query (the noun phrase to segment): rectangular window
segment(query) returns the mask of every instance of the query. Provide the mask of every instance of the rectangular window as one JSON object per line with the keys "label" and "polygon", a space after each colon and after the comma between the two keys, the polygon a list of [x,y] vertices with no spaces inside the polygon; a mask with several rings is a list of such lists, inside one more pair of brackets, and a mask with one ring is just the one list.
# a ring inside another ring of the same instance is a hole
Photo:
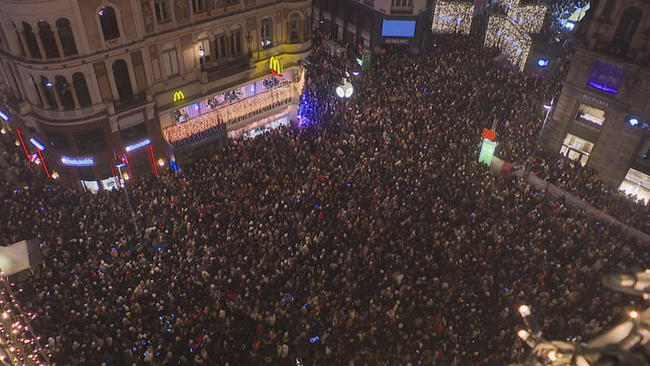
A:
{"label": "rectangular window", "polygon": [[590,123],[600,126],[604,123],[605,119],[605,111],[585,104],[581,104],[576,117],[576,120],[584,121]]}
{"label": "rectangular window", "polygon": [[241,53],[241,39],[240,30],[232,30],[231,33],[230,47],[231,55],[235,55]]}
{"label": "rectangular window", "polygon": [[347,17],[349,22],[354,24],[355,22],[356,24],[356,17],[357,15],[354,9],[355,8],[350,8],[349,10],[348,8]]}
{"label": "rectangular window", "polygon": [[617,94],[619,90],[625,75],[625,70],[599,61],[596,61],[588,79],[588,85],[594,88],[613,94]]}
{"label": "rectangular window", "polygon": [[205,0],[192,0],[192,9],[194,14],[199,13],[205,11]]}
{"label": "rectangular window", "polygon": [[371,14],[365,14],[365,20],[363,23],[363,29],[369,32],[370,32],[372,27],[372,23],[373,19]]}
{"label": "rectangular window", "polygon": [[96,129],[87,132],[79,133],[74,134],[78,147],[80,153],[85,153],[102,150],[106,147],[106,143],[104,137],[102,129]]}
{"label": "rectangular window", "polygon": [[562,147],[560,153],[565,156],[572,160],[579,161],[584,167],[587,163],[594,146],[595,145],[591,142],[571,134],[567,134]]}
{"label": "rectangular window", "polygon": [[170,14],[167,0],[159,0],[155,1],[155,8],[156,18],[158,23],[165,22],[169,20],[170,20]]}

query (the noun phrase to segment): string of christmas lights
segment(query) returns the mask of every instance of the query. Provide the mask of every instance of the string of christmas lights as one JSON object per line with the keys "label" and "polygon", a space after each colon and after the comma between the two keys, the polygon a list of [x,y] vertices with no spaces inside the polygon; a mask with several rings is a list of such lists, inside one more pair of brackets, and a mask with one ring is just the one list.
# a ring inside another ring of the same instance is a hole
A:
{"label": "string of christmas lights", "polygon": [[532,40],[530,36],[524,32],[513,22],[509,19],[502,16],[493,16],[489,18],[488,27],[486,32],[485,47],[497,47],[501,52],[505,54],[509,62],[516,66],[519,70],[523,70],[532,45]]}
{"label": "string of christmas lights", "polygon": [[0,362],[7,363],[18,366],[42,366],[49,365],[49,357],[46,350],[39,344],[40,337],[36,337],[33,333],[30,321],[38,315],[34,313],[23,312],[19,302],[16,298],[7,279],[2,271],[0,271],[1,281],[4,287],[0,292]]}
{"label": "string of christmas lights", "polygon": [[166,140],[172,144],[177,141],[185,139],[208,130],[220,124],[225,123],[230,124],[235,123],[245,117],[260,111],[285,102],[300,94],[304,88],[304,84],[305,80],[303,71],[292,81],[281,86],[270,90],[264,93],[244,99],[240,101],[178,124],[166,128],[163,132]]}
{"label": "string of christmas lights", "polygon": [[474,5],[470,3],[466,3],[445,1],[438,1],[435,7],[432,25],[432,31],[436,33],[458,33],[469,34],[471,29],[474,9]]}

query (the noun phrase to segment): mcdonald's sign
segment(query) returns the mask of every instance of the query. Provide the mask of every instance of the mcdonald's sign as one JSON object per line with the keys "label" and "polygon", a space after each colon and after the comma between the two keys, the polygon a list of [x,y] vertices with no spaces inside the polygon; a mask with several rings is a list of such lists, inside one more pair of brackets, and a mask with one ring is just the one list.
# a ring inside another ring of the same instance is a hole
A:
{"label": "mcdonald's sign", "polygon": [[185,98],[184,92],[181,90],[179,90],[174,93],[174,99],[173,97],[174,102],[181,101],[179,100],[184,100]]}
{"label": "mcdonald's sign", "polygon": [[270,57],[269,66],[270,70],[274,75],[278,76],[282,76],[284,70],[283,69],[283,62],[281,58],[274,56]]}

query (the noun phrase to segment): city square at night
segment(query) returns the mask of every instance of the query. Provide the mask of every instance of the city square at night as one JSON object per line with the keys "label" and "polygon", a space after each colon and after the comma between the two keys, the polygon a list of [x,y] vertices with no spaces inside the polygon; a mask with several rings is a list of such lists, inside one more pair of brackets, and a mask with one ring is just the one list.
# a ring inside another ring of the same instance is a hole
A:
{"label": "city square at night", "polygon": [[650,250],[650,82],[650,3],[638,0],[476,0],[472,1],[378,0],[0,0],[0,366],[36,365],[371,366],[549,365],[558,366],[650,365]]}

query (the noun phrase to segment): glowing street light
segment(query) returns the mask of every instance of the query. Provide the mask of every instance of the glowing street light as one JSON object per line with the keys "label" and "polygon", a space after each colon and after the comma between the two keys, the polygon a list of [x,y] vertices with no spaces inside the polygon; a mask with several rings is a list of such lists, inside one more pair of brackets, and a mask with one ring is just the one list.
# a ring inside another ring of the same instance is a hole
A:
{"label": "glowing street light", "polygon": [[354,91],[354,87],[352,85],[348,80],[344,78],[343,80],[343,84],[336,87],[335,91],[337,96],[343,99],[349,98],[353,95]]}
{"label": "glowing street light", "polygon": [[527,331],[523,329],[522,329],[517,332],[518,337],[524,341],[526,341],[529,339],[530,335],[531,334]]}

